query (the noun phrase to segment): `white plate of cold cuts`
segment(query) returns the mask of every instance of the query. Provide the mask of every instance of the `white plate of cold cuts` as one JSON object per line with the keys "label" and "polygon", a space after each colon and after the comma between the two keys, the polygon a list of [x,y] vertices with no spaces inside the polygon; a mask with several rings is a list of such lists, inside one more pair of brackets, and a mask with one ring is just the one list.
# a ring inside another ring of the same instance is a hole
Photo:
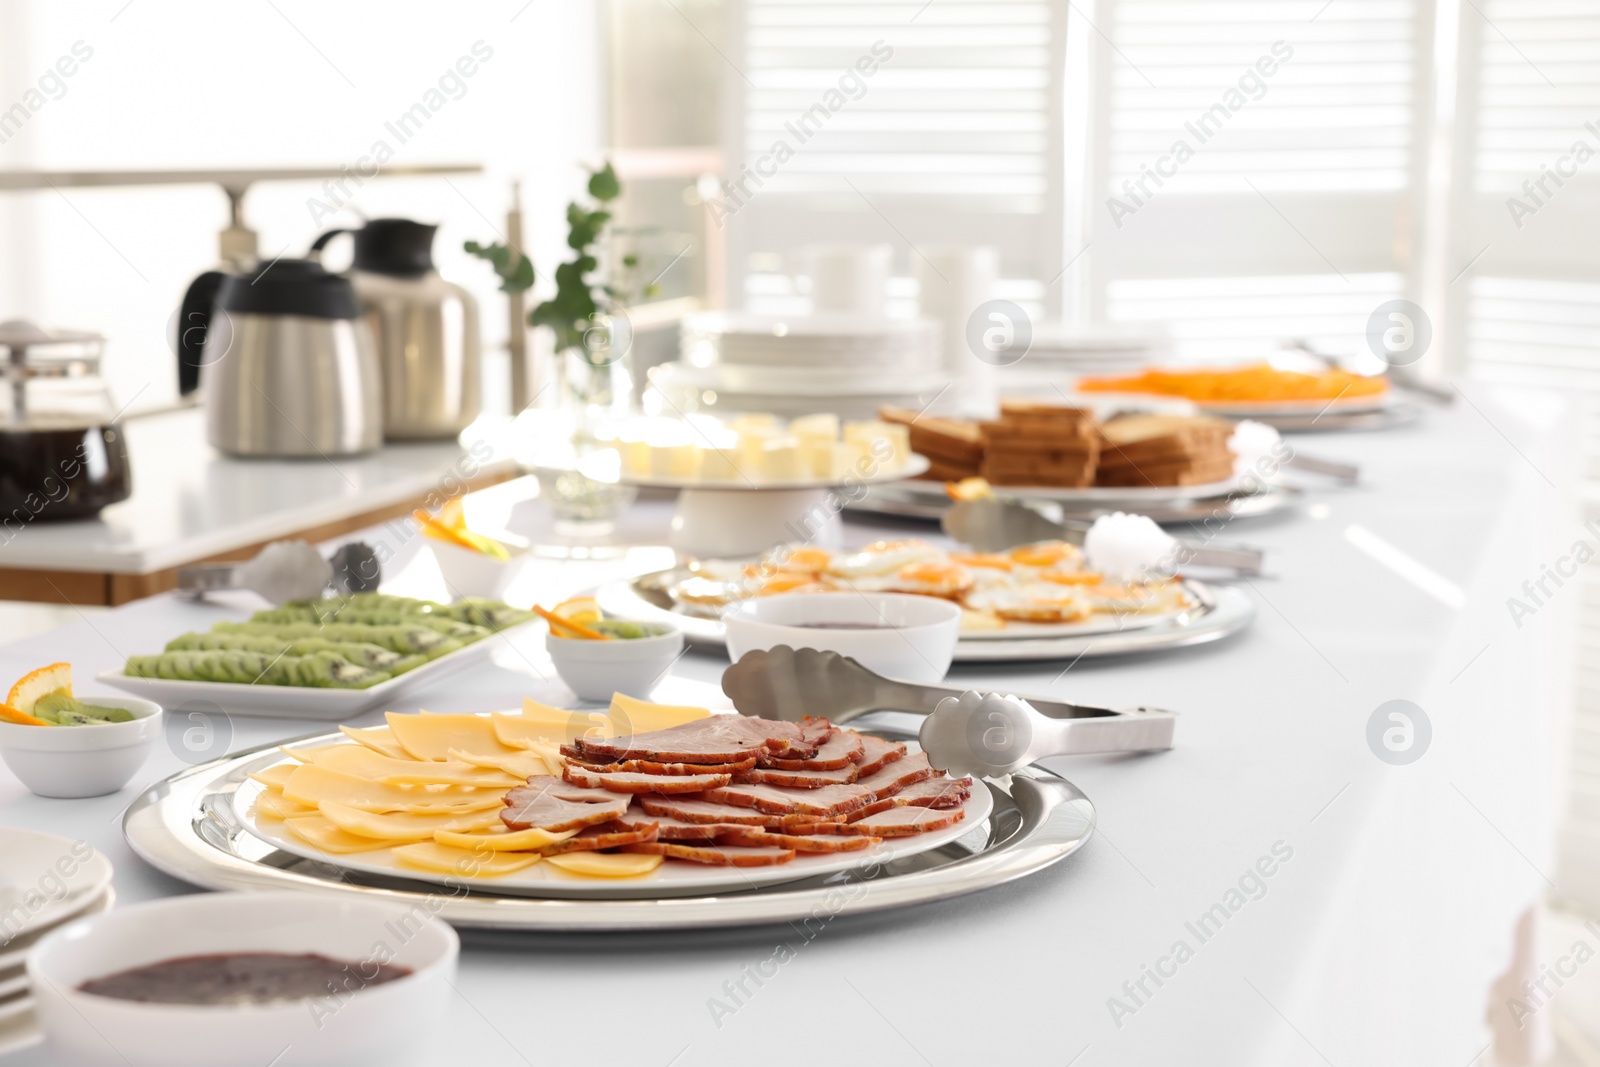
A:
{"label": "white plate of cold cuts", "polygon": [[984,831],[994,803],[984,784],[936,772],[913,743],[885,740],[817,719],[798,724],[700,711],[700,717],[661,729],[605,737],[603,729],[559,743],[538,735],[538,722],[518,714],[389,716],[389,726],[299,741],[284,760],[255,772],[234,794],[235,813],[254,833],[286,852],[358,873],[440,884],[459,892],[581,899],[632,899],[732,893],[843,872],[862,871]]}

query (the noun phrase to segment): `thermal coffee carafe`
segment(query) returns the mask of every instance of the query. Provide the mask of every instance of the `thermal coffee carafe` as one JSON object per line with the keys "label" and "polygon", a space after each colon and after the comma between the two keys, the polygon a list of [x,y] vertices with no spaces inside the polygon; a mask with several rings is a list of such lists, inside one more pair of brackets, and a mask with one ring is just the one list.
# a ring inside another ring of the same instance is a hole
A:
{"label": "thermal coffee carafe", "polygon": [[314,251],[311,259],[280,259],[234,274],[210,271],[192,282],[180,313],[178,340],[180,392],[187,394],[203,387],[208,439],[213,446],[234,456],[308,458],[355,454],[373,450],[382,443],[382,394],[375,345],[350,280],[322,268]]}
{"label": "thermal coffee carafe", "polygon": [[0,379],[0,544],[13,538],[31,523],[92,517],[107,505],[127,499],[132,490],[127,441],[109,390],[99,372],[105,338],[93,333],[45,329],[24,320],[0,322],[0,352],[6,356]]}
{"label": "thermal coffee carafe", "polygon": [[438,275],[430,253],[437,226],[399,218],[372,219],[356,230],[333,230],[319,237],[312,248],[320,250],[339,234],[350,233],[355,248],[349,277],[360,300],[363,315],[375,338],[382,381],[384,436],[392,440],[447,438],[454,437],[477,417],[481,408],[481,369],[478,308],[470,292]]}

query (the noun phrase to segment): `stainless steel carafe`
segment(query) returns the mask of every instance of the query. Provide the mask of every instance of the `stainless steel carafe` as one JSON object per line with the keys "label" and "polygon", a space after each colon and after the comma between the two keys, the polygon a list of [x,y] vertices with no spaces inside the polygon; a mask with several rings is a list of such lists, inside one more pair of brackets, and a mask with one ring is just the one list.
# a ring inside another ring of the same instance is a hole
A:
{"label": "stainless steel carafe", "polygon": [[476,418],[481,409],[481,362],[477,303],[468,291],[438,275],[430,254],[436,226],[398,218],[371,219],[359,229],[330,231],[319,238],[313,248],[322,249],[336,234],[351,233],[355,245],[350,278],[361,303],[362,313],[375,338],[383,385],[384,436],[392,440],[452,438]]}
{"label": "stainless steel carafe", "polygon": [[181,312],[179,346],[180,390],[186,394],[203,386],[209,443],[230,455],[264,457],[326,457],[372,451],[382,443],[382,390],[375,347],[351,281],[326,271],[315,259],[279,259],[243,274],[207,273],[192,284]]}

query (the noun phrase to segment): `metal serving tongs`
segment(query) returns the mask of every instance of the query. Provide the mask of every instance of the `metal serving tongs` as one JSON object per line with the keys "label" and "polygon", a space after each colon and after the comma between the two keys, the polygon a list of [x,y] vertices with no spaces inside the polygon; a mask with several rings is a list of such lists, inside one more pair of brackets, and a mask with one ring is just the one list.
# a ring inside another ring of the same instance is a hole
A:
{"label": "metal serving tongs", "polygon": [[[1052,519],[1024,503],[997,500],[957,501],[943,513],[941,524],[945,533],[980,552],[996,552],[1043,540],[1062,540],[1081,547],[1092,524],[1086,521]],[[1232,571],[1241,576],[1260,576],[1265,556],[1260,549],[1238,545],[1221,546],[1200,544],[1179,539],[1179,550],[1174,562],[1182,566],[1208,567]]]}
{"label": "metal serving tongs", "polygon": [[1109,709],[1039,698],[973,694],[959,687],[902,682],[879,675],[838,652],[782,646],[748,652],[724,672],[721,688],[744,715],[796,722],[808,716],[825,717],[837,725],[879,710],[929,715],[919,737],[934,766],[958,773],[1003,774],[1044,756],[1167,750],[1172,748],[1176,718],[1171,712],[1145,707]]}

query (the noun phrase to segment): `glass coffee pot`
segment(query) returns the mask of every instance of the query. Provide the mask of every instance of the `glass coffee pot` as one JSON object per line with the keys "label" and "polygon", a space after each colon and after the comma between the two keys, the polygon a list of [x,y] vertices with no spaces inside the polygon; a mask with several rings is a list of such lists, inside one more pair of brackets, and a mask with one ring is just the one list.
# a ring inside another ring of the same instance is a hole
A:
{"label": "glass coffee pot", "polygon": [[90,518],[107,505],[127,499],[131,492],[131,473],[125,436],[107,384],[99,374],[105,338],[95,333],[46,329],[24,320],[0,322],[0,497],[0,543],[6,542],[28,523]]}

